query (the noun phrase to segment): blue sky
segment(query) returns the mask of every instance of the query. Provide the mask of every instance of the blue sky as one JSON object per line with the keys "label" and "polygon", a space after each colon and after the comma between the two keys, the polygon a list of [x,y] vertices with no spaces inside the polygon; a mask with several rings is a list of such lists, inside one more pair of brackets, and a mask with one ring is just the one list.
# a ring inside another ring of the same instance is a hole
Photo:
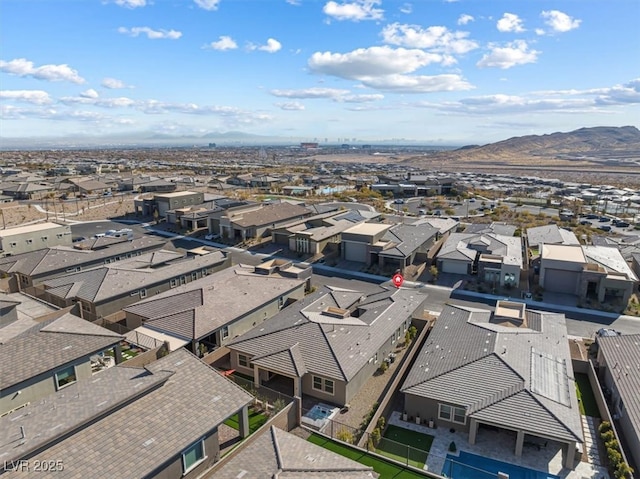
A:
{"label": "blue sky", "polygon": [[148,132],[197,136],[212,132],[239,131],[262,135],[334,141],[408,139],[444,144],[488,142],[515,136],[567,131],[585,126],[640,124],[640,29],[640,4],[637,0],[503,1],[467,0],[344,0],[0,0],[0,137],[64,137],[76,135],[109,135]]}

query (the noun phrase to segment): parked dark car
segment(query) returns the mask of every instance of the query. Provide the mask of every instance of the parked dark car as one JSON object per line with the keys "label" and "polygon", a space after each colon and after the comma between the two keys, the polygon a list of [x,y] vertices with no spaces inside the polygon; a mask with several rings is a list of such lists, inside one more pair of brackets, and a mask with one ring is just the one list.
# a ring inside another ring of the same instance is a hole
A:
{"label": "parked dark car", "polygon": [[584,225],[591,225],[591,222],[587,220],[583,220],[579,222],[581,223],[579,224]]}
{"label": "parked dark car", "polygon": [[630,224],[626,222],[622,221],[619,221],[614,225],[620,228],[626,228],[630,226]]}
{"label": "parked dark car", "polygon": [[604,217],[600,217],[599,220],[599,222],[610,222],[611,220],[610,218]]}
{"label": "parked dark car", "polygon": [[599,217],[598,215],[594,214],[587,214],[586,217],[588,219],[598,219]]}
{"label": "parked dark car", "polygon": [[600,225],[602,226],[598,226],[598,230],[599,229],[603,231],[611,231],[611,226],[607,225]]}

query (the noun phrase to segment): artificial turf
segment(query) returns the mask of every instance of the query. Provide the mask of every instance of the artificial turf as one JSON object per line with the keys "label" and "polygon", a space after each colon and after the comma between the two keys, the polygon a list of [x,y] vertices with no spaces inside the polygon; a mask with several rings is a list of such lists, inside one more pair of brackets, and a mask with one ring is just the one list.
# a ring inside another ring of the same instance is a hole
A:
{"label": "artificial turf", "polygon": [[575,377],[576,390],[579,404],[580,412],[583,415],[599,418],[601,417],[595,398],[589,379],[587,374],[577,373]]}
{"label": "artificial turf", "polygon": [[[268,417],[261,412],[250,410],[249,413],[249,430],[251,435],[256,431],[263,425],[268,421]],[[224,424],[236,430],[239,430],[238,415],[239,414],[235,414],[225,421]]]}
{"label": "artificial turf", "polygon": [[382,439],[378,444],[376,452],[401,462],[407,463],[418,468],[422,468],[426,462],[430,448],[434,438],[432,436],[389,424]]}
{"label": "artificial turf", "polygon": [[428,476],[402,467],[387,461],[368,455],[361,451],[336,442],[316,434],[310,434],[308,441],[362,464],[372,467],[379,475],[380,479],[423,479]]}

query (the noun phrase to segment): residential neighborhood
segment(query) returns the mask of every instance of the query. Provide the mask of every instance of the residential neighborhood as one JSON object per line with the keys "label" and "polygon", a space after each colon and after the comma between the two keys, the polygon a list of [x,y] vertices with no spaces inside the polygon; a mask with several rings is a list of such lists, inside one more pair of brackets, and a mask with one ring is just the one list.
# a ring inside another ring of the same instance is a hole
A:
{"label": "residential neighborhood", "polygon": [[[133,464],[132,477],[297,477],[410,478],[537,477],[570,479],[630,477],[640,462],[640,291],[640,190],[518,175],[430,171],[411,168],[382,168],[376,163],[308,162],[296,151],[290,158],[296,168],[271,168],[258,161],[237,169],[231,159],[170,169],[160,161],[120,160],[103,164],[70,158],[52,169],[1,165],[0,294],[0,457],[5,477],[56,477],[121,477],[121,464]],[[42,462],[51,466],[46,472],[33,469]]]}

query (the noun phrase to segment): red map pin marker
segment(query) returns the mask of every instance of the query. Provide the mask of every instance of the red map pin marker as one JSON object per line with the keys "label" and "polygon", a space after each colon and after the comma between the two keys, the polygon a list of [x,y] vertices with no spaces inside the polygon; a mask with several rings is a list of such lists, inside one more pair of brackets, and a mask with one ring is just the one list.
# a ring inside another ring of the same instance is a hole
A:
{"label": "red map pin marker", "polygon": [[394,285],[398,288],[400,288],[402,285],[404,281],[404,277],[400,273],[396,273],[392,278],[392,281]]}

